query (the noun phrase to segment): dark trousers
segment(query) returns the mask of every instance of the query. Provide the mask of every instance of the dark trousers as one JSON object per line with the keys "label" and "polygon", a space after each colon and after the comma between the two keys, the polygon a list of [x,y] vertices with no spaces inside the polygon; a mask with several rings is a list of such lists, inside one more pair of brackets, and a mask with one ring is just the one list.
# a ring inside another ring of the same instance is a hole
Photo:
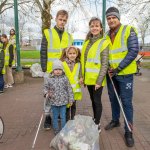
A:
{"label": "dark trousers", "polygon": [[0,74],[0,91],[3,91],[4,89],[4,78],[3,74]]}
{"label": "dark trousers", "polygon": [[102,104],[101,99],[103,87],[98,88],[100,89],[95,90],[95,85],[87,85],[88,90],[90,95],[90,100],[91,98],[93,111],[95,122],[97,124],[101,123],[100,122],[102,111]]}
{"label": "dark trousers", "polygon": [[[124,111],[125,114],[128,122],[132,127],[133,121],[133,107],[132,103],[133,91],[133,75],[120,75],[118,76],[114,76],[112,79],[113,81],[118,94],[121,100]],[[112,120],[117,121],[119,121],[120,115],[120,107],[117,98],[115,94],[114,89],[111,82],[107,74],[107,82],[108,94],[110,99],[112,112]],[[125,125],[125,131],[129,131],[126,124]]]}
{"label": "dark trousers", "polygon": [[66,119],[67,121],[71,119],[72,120],[73,120],[76,113],[76,99],[73,103],[73,105],[71,107],[67,108],[66,113]]}

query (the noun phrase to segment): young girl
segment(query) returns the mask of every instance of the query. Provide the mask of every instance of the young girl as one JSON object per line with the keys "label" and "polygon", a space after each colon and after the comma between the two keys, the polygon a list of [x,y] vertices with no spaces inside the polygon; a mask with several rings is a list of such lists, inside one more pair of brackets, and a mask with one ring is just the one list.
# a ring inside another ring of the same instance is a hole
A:
{"label": "young girl", "polygon": [[60,60],[63,62],[64,71],[69,80],[73,90],[74,96],[75,101],[74,102],[72,106],[67,105],[67,122],[69,119],[73,120],[76,112],[76,100],[81,100],[82,96],[81,89],[79,82],[81,83],[82,81],[83,80],[79,78],[82,76],[80,69],[81,70],[80,58],[81,54],[79,49],[73,46],[69,46],[71,47],[65,48],[63,52]]}
{"label": "young girl", "polygon": [[103,31],[102,24],[100,19],[96,17],[94,17],[90,20],[89,25],[90,30],[83,45],[81,56],[82,72],[84,80],[84,84],[87,85],[87,86],[90,96],[92,103],[94,117],[93,119],[96,125],[98,125],[98,129],[100,133],[101,130],[100,129],[100,122],[102,111],[102,107],[101,98],[103,87],[105,84],[105,77],[108,67],[108,63],[109,49],[108,47],[110,42],[103,38]]}
{"label": "young girl", "polygon": [[[52,121],[55,134],[56,134],[65,126],[66,122],[66,105],[69,103],[71,106],[74,100],[73,93],[71,86],[67,77],[66,78],[64,71],[63,73],[63,69],[62,62],[59,60],[56,61],[54,61],[53,66],[53,70],[49,75],[48,77],[45,77],[44,91],[44,95],[48,98],[49,102],[50,107],[51,105],[52,115]],[[58,119],[59,115],[61,119],[61,128],[59,129],[58,123]]]}

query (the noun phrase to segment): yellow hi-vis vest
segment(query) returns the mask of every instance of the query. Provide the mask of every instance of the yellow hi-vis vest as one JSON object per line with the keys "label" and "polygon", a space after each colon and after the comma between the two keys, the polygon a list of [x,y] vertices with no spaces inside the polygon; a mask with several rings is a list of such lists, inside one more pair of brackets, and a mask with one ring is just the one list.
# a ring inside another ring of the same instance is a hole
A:
{"label": "yellow hi-vis vest", "polygon": [[[95,85],[99,75],[101,68],[101,62],[100,53],[109,45],[110,41],[103,38],[98,40],[91,46],[87,55],[87,60],[88,61],[84,62],[84,57],[86,48],[89,42],[89,40],[84,43],[81,54],[82,73],[84,79],[84,83],[87,85]],[[106,78],[105,78],[102,83],[102,85],[103,87],[106,83]]]}
{"label": "yellow hi-vis vest", "polygon": [[[113,45],[110,41],[109,48],[109,63],[112,69],[113,67],[114,69],[118,67],[120,63],[126,56],[128,52],[127,43],[128,38],[130,34],[131,26],[127,26],[121,25],[121,26],[114,40]],[[124,75],[136,73],[137,69],[137,65],[135,60],[133,60],[127,67],[120,71],[118,75]],[[106,33],[106,39],[109,39],[111,41],[110,38],[108,35],[108,33]],[[134,28],[135,32],[137,31]]]}
{"label": "yellow hi-vis vest", "polygon": [[[10,45],[9,42],[4,50],[5,56],[5,66],[8,66],[9,64],[9,58],[10,56],[9,51],[9,47]],[[12,66],[14,64],[14,60],[13,59]]]}
{"label": "yellow hi-vis vest", "polygon": [[76,63],[72,72],[71,71],[67,63],[65,61],[61,64],[63,64],[64,71],[67,77],[68,78],[73,90],[74,95],[74,99],[77,100],[81,100],[82,98],[81,85],[80,87],[79,81],[79,77],[80,63]]}
{"label": "yellow hi-vis vest", "polygon": [[47,67],[47,72],[51,72],[52,70],[52,64],[54,60],[59,59],[60,59],[62,53],[62,49],[67,48],[65,47],[71,46],[73,41],[72,36],[68,33],[64,31],[64,33],[63,33],[61,41],[60,40],[59,36],[56,30],[54,28],[52,29],[46,29],[44,30],[44,34],[46,38],[48,43],[47,52],[47,60],[48,58]]}
{"label": "yellow hi-vis vest", "polygon": [[5,56],[5,66],[8,66],[9,64],[9,56],[10,58],[9,51],[9,45],[10,47],[9,42],[4,50]]}
{"label": "yellow hi-vis vest", "polygon": [[[1,73],[4,74],[5,74],[5,63],[4,65]],[[0,54],[1,52],[2,51],[3,51],[1,43],[0,44]],[[4,60],[5,62],[5,57]],[[5,55],[5,54],[4,53],[4,55]]]}

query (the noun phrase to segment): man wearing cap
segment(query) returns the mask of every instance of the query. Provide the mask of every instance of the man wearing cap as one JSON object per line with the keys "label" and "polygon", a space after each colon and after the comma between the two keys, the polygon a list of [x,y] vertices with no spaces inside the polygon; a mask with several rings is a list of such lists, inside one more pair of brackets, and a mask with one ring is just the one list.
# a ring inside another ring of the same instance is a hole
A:
{"label": "man wearing cap", "polygon": [[133,133],[132,135],[133,127],[133,107],[132,103],[133,91],[133,77],[134,73],[136,73],[137,66],[136,65],[135,59],[138,53],[139,47],[137,33],[134,27],[127,25],[122,25],[120,22],[120,16],[119,11],[118,9],[114,7],[110,7],[106,12],[106,16],[108,25],[110,30],[106,33],[105,37],[111,41],[109,48],[110,49],[109,56],[109,68],[107,78],[107,82],[108,92],[111,104],[112,114],[112,118],[111,122],[107,125],[106,124],[105,130],[110,130],[114,128],[115,127],[119,127],[120,125],[119,119],[120,117],[120,107],[115,94],[114,89],[110,80],[111,77],[113,81],[118,94],[121,100],[124,112],[127,119],[127,121],[130,127],[130,130],[125,122],[125,128],[124,126],[125,132],[125,136],[124,134],[126,145],[131,148],[134,144]]}

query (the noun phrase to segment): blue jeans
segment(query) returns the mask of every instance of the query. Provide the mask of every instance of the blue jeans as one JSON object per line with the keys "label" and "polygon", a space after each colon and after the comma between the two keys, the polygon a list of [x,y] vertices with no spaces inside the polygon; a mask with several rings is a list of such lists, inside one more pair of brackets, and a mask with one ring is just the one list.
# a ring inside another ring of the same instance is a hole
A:
{"label": "blue jeans", "polygon": [[4,89],[4,78],[3,74],[0,74],[0,91],[3,91]]}
{"label": "blue jeans", "polygon": [[[128,122],[132,127],[133,121],[133,107],[132,103],[133,93],[133,74],[129,75],[126,75],[114,76],[112,79],[116,88],[118,94],[121,100],[124,112],[126,116]],[[112,120],[117,121],[119,121],[120,115],[120,107],[118,102],[111,82],[107,74],[107,82],[108,94],[110,99],[112,112]],[[129,131],[125,122],[125,130],[126,132]]]}
{"label": "blue jeans", "polygon": [[55,130],[59,131],[58,120],[58,116],[60,116],[61,120],[61,129],[65,126],[66,122],[66,105],[60,106],[53,106],[52,104],[51,108],[53,116],[52,114],[52,117],[53,126],[54,130]]}

